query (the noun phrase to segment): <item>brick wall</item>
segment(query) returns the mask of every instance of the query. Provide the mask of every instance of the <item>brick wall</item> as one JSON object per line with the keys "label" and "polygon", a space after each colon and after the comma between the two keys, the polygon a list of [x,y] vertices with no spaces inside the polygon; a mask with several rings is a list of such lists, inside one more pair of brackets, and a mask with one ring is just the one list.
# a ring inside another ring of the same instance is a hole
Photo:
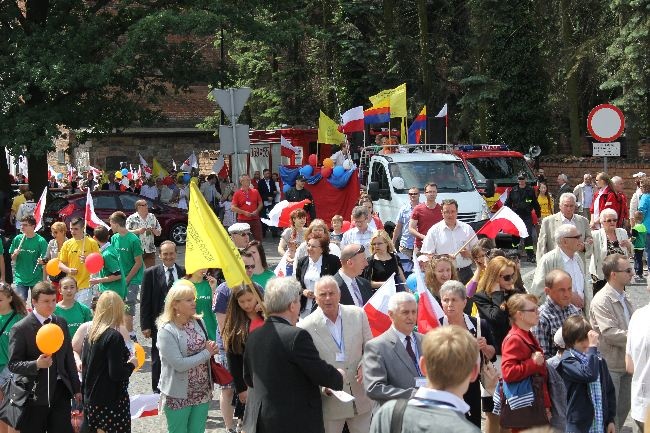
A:
{"label": "brick wall", "polygon": [[[540,168],[544,169],[545,174],[551,192],[556,194],[558,187],[556,179],[558,174],[563,173],[569,177],[568,183],[572,186],[582,183],[584,173],[590,173],[595,178],[597,173],[604,171],[604,167],[603,158],[577,158],[573,160],[559,161],[546,161],[542,158],[540,162]],[[612,157],[608,159],[608,167],[607,172],[610,177],[619,176],[623,178],[625,182],[625,193],[630,199],[636,188],[632,175],[638,172],[644,172],[650,176],[650,161],[641,159],[631,162]]]}

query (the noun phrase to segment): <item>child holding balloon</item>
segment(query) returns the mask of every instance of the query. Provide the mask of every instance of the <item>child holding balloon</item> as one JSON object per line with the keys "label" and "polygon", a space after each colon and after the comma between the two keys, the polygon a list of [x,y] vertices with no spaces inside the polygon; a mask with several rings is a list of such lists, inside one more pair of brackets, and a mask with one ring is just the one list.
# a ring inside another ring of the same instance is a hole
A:
{"label": "child holding balloon", "polygon": [[57,303],[55,311],[56,315],[64,318],[67,322],[70,335],[73,338],[80,325],[93,319],[92,311],[87,306],[74,299],[77,292],[77,284],[73,277],[65,277],[60,282],[60,291],[63,299]]}
{"label": "child holding balloon", "polygon": [[[9,356],[9,334],[12,326],[23,318],[27,314],[25,303],[21,297],[12,289],[10,285],[0,281],[0,379],[0,385],[4,385],[10,378],[10,373],[7,367]],[[11,428],[5,423],[0,421],[0,433],[15,432],[15,430]],[[0,389],[0,401],[4,399]]]}

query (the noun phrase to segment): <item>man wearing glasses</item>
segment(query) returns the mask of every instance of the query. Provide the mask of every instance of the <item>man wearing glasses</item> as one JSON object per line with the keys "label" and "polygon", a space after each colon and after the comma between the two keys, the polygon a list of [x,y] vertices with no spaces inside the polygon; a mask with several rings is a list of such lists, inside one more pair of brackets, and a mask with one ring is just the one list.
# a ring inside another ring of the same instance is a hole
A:
{"label": "man wearing glasses", "polygon": [[344,305],[354,305],[362,308],[372,295],[371,284],[367,279],[360,277],[363,271],[368,264],[365,254],[365,247],[359,244],[351,244],[342,248],[340,257],[341,267],[337,273],[333,277],[339,287],[341,294],[340,303]]}
{"label": "man wearing glasses", "polygon": [[584,248],[582,235],[574,225],[568,224],[562,224],[555,230],[555,239],[556,247],[543,255],[541,260],[538,262],[530,292],[538,297],[541,303],[545,301],[545,295],[544,291],[546,275],[554,269],[560,269],[565,271],[571,276],[572,284],[572,295],[571,303],[582,310],[583,314],[587,314],[592,295],[587,283],[584,262],[578,253]]}
{"label": "man wearing glasses", "polygon": [[238,249],[243,249],[247,248],[250,238],[251,231],[249,223],[235,223],[228,228],[228,232],[232,241]]}
{"label": "man wearing glasses", "polygon": [[396,226],[394,230],[392,240],[394,245],[399,248],[399,251],[407,256],[407,257],[412,258],[415,238],[408,228],[412,213],[414,209],[419,203],[420,193],[418,187],[413,187],[408,190],[409,199],[409,203],[403,206],[400,210]]}
{"label": "man wearing glasses", "polygon": [[628,327],[634,308],[625,293],[625,287],[631,282],[634,272],[626,256],[618,254],[613,254],[606,257],[603,263],[603,272],[607,282],[603,288],[595,295],[589,310],[589,317],[592,328],[600,334],[599,345],[599,351],[607,362],[616,393],[616,431],[620,431],[628,415],[631,404],[631,383],[632,375],[626,371],[625,361]]}

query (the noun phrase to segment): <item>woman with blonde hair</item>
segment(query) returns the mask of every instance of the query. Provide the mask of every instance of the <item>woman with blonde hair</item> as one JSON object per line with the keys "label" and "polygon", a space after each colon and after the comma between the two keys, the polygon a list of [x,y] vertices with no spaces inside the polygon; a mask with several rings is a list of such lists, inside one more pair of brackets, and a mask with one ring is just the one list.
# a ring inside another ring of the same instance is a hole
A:
{"label": "woman with blonde hair", "polygon": [[[395,248],[393,243],[387,232],[383,230],[377,230],[370,239],[370,247],[371,257],[368,261],[368,265],[363,272],[362,276],[371,282],[371,287],[375,290],[382,286],[391,275],[395,274],[396,283],[405,283],[406,279],[400,262],[395,252]],[[398,291],[403,291],[404,287],[400,284],[397,288]]]}
{"label": "woman with blonde hair", "polygon": [[196,290],[193,283],[188,280],[178,280],[171,288],[166,296],[163,312],[156,321],[158,332],[157,346],[159,350],[161,361],[161,374],[158,386],[161,393],[162,405],[170,433],[204,433],[213,386],[209,361],[212,356],[218,353],[218,345],[207,338],[207,332],[200,316],[196,312]]}
{"label": "woman with blonde hair", "polygon": [[331,241],[329,229],[324,220],[319,219],[312,220],[304,234],[304,240],[298,247],[295,254],[294,262],[296,263],[301,258],[307,256],[307,244],[306,240],[313,234],[321,237],[326,236],[330,241],[330,253],[340,257],[340,248],[335,242]]}
{"label": "woman with blonde hair", "polygon": [[439,292],[441,287],[446,281],[453,280],[458,280],[458,275],[454,259],[448,255],[434,255],[429,261],[424,275],[426,285],[436,300],[440,303],[440,297]]}
{"label": "woman with blonde hair", "polygon": [[107,432],[129,432],[131,427],[130,404],[128,389],[129,378],[137,365],[137,360],[126,347],[123,337],[118,329],[124,320],[124,302],[118,294],[112,291],[105,291],[99,298],[93,320],[83,345],[82,354],[82,388],[86,420],[88,426],[91,430],[100,433]]}

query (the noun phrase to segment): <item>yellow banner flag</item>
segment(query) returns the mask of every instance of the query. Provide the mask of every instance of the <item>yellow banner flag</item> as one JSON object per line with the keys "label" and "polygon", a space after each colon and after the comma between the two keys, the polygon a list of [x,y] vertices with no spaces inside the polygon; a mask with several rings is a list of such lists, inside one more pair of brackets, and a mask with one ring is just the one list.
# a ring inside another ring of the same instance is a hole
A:
{"label": "yellow banner flag", "polygon": [[379,105],[381,101],[387,98],[390,98],[390,105],[391,117],[407,117],[406,90],[406,84],[404,83],[401,85],[396,87],[396,88],[384,90],[375,95],[371,96],[369,99],[373,105]]}
{"label": "yellow banner flag", "polygon": [[188,208],[188,221],[185,260],[186,273],[190,274],[200,269],[211,268],[218,268],[222,269],[228,287],[233,288],[243,283],[251,284],[251,280],[246,274],[243,261],[238,250],[227,233],[225,229],[205,200],[196,183],[190,183],[190,198]]}
{"label": "yellow banner flag", "polygon": [[338,130],[338,124],[331,119],[321,111],[320,112],[318,132],[318,143],[335,144],[340,144],[345,141],[345,135]]}
{"label": "yellow banner flag", "polygon": [[161,164],[158,162],[156,158],[154,158],[153,161],[152,172],[152,176],[155,178],[163,178],[169,176],[169,172],[163,168]]}

